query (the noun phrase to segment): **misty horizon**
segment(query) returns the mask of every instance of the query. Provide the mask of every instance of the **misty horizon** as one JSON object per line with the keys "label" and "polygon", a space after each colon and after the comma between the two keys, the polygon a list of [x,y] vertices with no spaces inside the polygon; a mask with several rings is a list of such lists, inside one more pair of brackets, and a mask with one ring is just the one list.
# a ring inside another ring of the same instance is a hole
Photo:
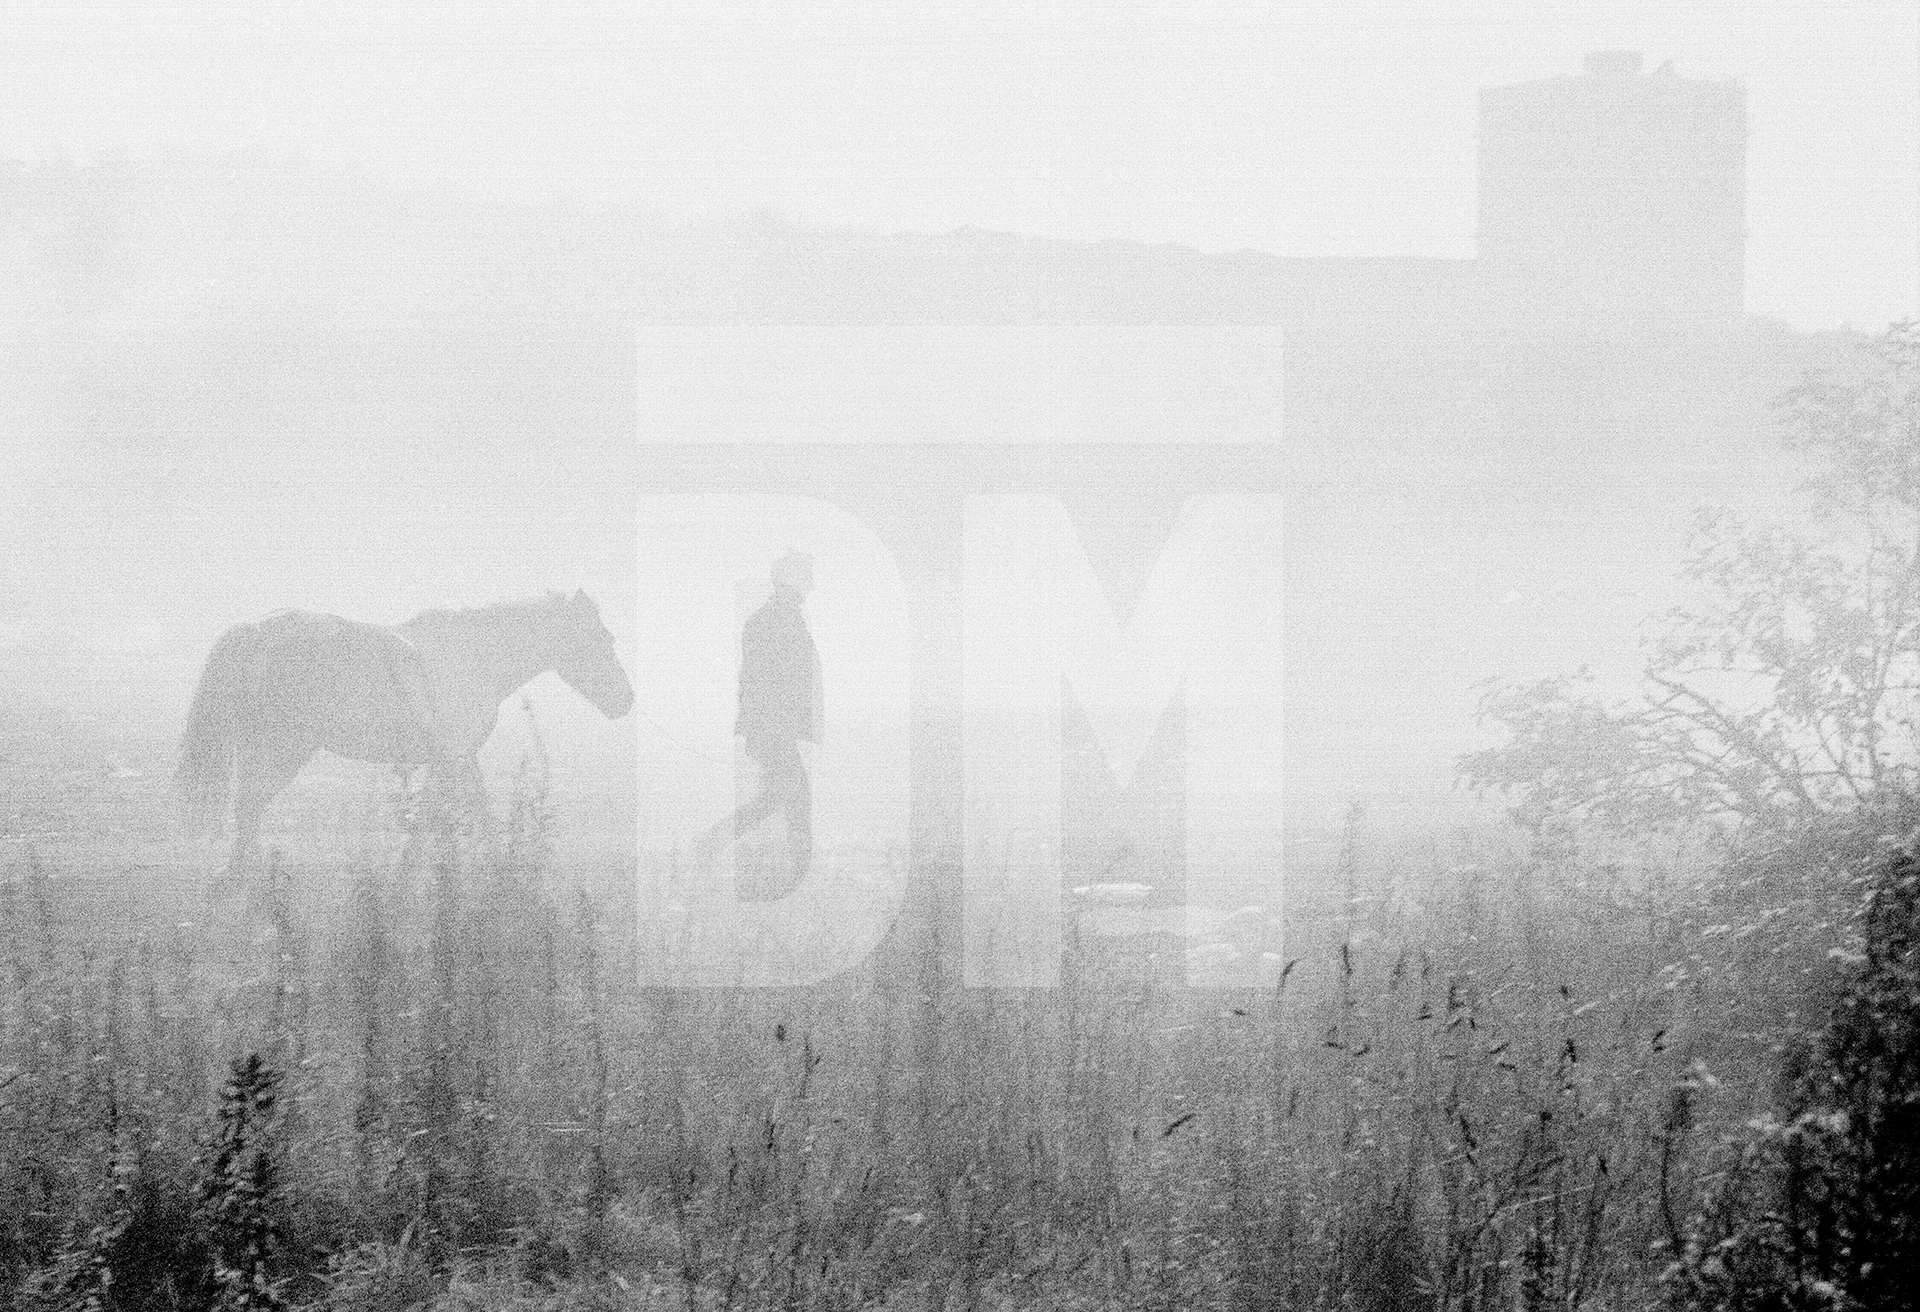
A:
{"label": "misty horizon", "polygon": [[[1654,13],[1620,3],[1542,11],[1484,0],[1446,6],[1259,13],[1234,6],[1101,17],[1078,7],[931,16],[873,0],[841,12],[650,11],[650,18],[587,4],[538,26],[509,6],[487,17],[442,15],[449,28],[366,12],[350,37],[313,26],[296,13],[232,23],[215,0],[198,0],[164,24],[147,15],[17,7],[0,34],[0,156],[39,161],[262,151],[331,168],[352,165],[405,188],[545,204],[557,198],[651,209],[676,224],[704,215],[774,212],[832,231],[948,233],[969,228],[1059,240],[1169,242],[1211,254],[1253,249],[1283,256],[1471,258],[1474,248],[1474,114],[1481,89],[1575,73],[1591,51],[1634,50],[1688,78],[1741,82],[1751,102],[1748,309],[1808,329],[1879,325],[1914,313],[1917,302],[1920,32],[1899,4],[1775,6],[1746,15],[1680,5]],[[71,91],[96,76],[115,91],[79,102]]]}
{"label": "misty horizon", "polygon": [[0,1306],[19,1312],[951,1312],[1312,1312],[1911,1307],[1920,1225],[1920,13],[1909,0],[1112,0],[704,0],[445,3],[25,0],[0,6]]}

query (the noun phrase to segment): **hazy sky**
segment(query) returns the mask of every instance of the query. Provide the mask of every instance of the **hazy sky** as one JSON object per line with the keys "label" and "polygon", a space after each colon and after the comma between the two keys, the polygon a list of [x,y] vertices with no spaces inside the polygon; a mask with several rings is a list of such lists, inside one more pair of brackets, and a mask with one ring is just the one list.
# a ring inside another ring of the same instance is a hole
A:
{"label": "hazy sky", "polygon": [[1472,254],[1476,88],[1576,70],[1585,50],[1632,47],[1691,76],[1744,79],[1750,92],[1749,308],[1807,326],[1877,326],[1920,308],[1920,9],[1909,0],[1809,3],[1660,0],[1448,0],[1073,4],[1013,0],[744,3],[740,0],[492,0],[398,4],[360,0],[178,0],[164,4],[13,0],[0,8],[0,151],[15,157],[90,156],[101,148],[219,150],[257,145],[321,162],[357,161],[385,175],[537,196],[640,200],[675,218],[766,204],[805,221],[939,232],[970,224],[1040,235],[1133,238],[1303,254]]}

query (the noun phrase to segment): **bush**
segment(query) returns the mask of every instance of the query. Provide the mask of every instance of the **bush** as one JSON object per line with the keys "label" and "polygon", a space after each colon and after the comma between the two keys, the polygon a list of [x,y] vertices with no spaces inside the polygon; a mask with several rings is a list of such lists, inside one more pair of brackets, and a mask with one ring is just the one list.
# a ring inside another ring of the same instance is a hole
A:
{"label": "bush", "polygon": [[222,1089],[217,1132],[204,1154],[199,1192],[201,1215],[214,1257],[215,1307],[224,1312],[277,1312],[284,1304],[269,1267],[280,1237],[281,1201],[274,1158],[267,1144],[280,1076],[254,1052],[233,1061],[230,1078]]}
{"label": "bush", "polygon": [[1671,1304],[1688,1312],[1762,1312],[1859,1308],[1900,1312],[1920,1306],[1914,1274],[1920,1271],[1920,860],[1909,850],[1885,860],[1869,887],[1863,917],[1863,949],[1816,1050],[1789,1065],[1781,1109],[1754,1122],[1734,1164],[1695,1220],[1667,1277]]}

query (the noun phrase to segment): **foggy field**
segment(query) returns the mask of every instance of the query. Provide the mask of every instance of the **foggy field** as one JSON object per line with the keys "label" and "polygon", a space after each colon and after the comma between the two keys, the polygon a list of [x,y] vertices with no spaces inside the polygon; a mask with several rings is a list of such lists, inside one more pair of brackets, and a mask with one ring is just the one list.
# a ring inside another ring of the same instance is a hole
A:
{"label": "foggy field", "polygon": [[[594,1301],[613,1307],[1467,1307],[1628,1305],[1652,1296],[1665,1207],[1686,1215],[1718,1125],[1743,1117],[1789,1021],[1769,999],[1807,998],[1823,964],[1781,932],[1815,914],[1807,905],[1735,935],[1687,868],[1585,863],[1487,833],[1394,840],[1356,819],[1329,875],[1352,894],[1291,909],[1280,972],[1256,988],[1187,989],[1178,942],[1071,937],[1059,990],[958,989],[939,869],[915,871],[905,917],[877,955],[853,974],[807,989],[642,989],[635,955],[632,853],[587,854],[534,782],[518,794],[491,857],[426,828],[409,860],[390,789],[366,789],[360,826],[282,824],[271,878],[208,894],[219,851],[132,824],[120,841],[11,843],[4,895],[0,1256],[11,1270],[133,1243],[114,1295],[134,1307],[193,1297],[190,1212],[229,1059],[254,1051],[283,1076],[273,1113],[245,1132],[271,1156],[286,1298],[340,1308],[399,1309],[442,1296],[461,1306]],[[110,781],[95,780],[70,801],[111,808]]]}
{"label": "foggy field", "polygon": [[1913,322],[1914,28],[1901,5],[1245,6],[482,6],[218,7],[0,9],[0,1312],[1918,1312],[1920,1255],[1920,322]]}

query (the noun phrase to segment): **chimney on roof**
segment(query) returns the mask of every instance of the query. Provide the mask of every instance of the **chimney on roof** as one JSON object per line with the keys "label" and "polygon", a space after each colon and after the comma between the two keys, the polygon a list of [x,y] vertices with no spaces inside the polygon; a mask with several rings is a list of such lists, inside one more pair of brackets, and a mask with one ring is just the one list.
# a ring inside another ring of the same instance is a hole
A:
{"label": "chimney on roof", "polygon": [[1644,60],[1640,51],[1602,51],[1585,54],[1583,62],[1584,72],[1591,76],[1614,77],[1628,77],[1639,74]]}

